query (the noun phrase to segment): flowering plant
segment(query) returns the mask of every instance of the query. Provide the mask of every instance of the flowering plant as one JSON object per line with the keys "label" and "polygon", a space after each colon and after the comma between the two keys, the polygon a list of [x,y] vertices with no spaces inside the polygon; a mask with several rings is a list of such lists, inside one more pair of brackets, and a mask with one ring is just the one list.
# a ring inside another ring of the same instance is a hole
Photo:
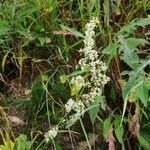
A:
{"label": "flowering plant", "polygon": [[102,91],[105,84],[109,81],[109,77],[107,77],[105,73],[107,68],[105,64],[101,61],[100,61],[98,53],[94,48],[94,40],[95,32],[94,30],[98,21],[98,19],[93,17],[90,21],[90,22],[86,24],[86,27],[84,43],[84,48],[79,50],[80,54],[82,57],[79,61],[76,67],[76,69],[81,71],[81,74],[71,77],[70,81],[71,87],[71,95],[74,96],[76,95],[76,97],[73,101],[73,98],[69,99],[65,106],[66,112],[69,113],[72,109],[76,113],[70,116],[69,117],[69,121],[75,122],[79,118],[81,114],[83,114],[85,108],[90,106],[93,101],[94,101],[96,96],[98,95],[102,95]]}
{"label": "flowering plant", "polygon": [[[95,99],[97,95],[102,95],[103,88],[105,84],[109,81],[109,77],[107,77],[105,73],[106,73],[107,68],[104,62],[102,62],[99,58],[98,52],[94,49],[94,40],[95,32],[94,30],[98,21],[98,19],[93,17],[90,21],[91,22],[87,23],[85,29],[86,29],[85,34],[84,44],[84,48],[80,49],[79,52],[82,58],[79,61],[76,67],[76,69],[78,73],[73,75],[71,75],[70,79],[69,76],[64,75],[60,77],[62,83],[65,83],[68,79],[71,89],[71,96],[72,96],[67,102],[65,105],[65,110],[67,118],[65,120],[66,125],[67,123],[67,127],[69,127],[75,123],[80,117],[80,116],[84,114],[85,110],[85,108],[89,107]],[[57,125],[57,130],[52,129],[45,134],[46,141],[55,137],[58,131],[58,127]],[[51,133],[53,133],[54,132],[53,136]]]}

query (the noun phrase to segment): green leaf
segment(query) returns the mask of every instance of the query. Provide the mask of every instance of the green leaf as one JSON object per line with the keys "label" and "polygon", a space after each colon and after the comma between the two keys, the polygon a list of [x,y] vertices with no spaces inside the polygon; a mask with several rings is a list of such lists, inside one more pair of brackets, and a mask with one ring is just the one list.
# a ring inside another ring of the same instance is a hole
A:
{"label": "green leaf", "polygon": [[135,90],[136,94],[144,105],[146,108],[149,98],[149,90],[147,86],[143,83],[139,85]]}
{"label": "green leaf", "polygon": [[20,134],[18,138],[16,140],[20,142],[26,142],[27,138],[27,136],[23,134]]}
{"label": "green leaf", "polygon": [[102,96],[98,96],[98,95],[94,98],[96,99],[92,102],[91,106],[97,105],[97,107],[93,107],[93,108],[89,110],[89,113],[92,124],[94,124],[94,122],[97,116],[99,109],[100,105],[99,105],[102,100]]}
{"label": "green leaf", "polygon": [[68,78],[66,75],[62,75],[61,77],[60,75],[60,80],[63,85],[67,80]]}
{"label": "green leaf", "polygon": [[0,145],[0,150],[14,150],[15,143],[10,140],[9,141],[5,141],[4,145]]}
{"label": "green leaf", "polygon": [[8,22],[4,20],[0,20],[0,36],[2,36],[8,34],[8,33],[11,29],[11,28]]}
{"label": "green leaf", "polygon": [[109,117],[106,119],[105,120],[103,123],[103,135],[106,141],[108,138],[109,134],[109,130],[111,126],[111,118]]}
{"label": "green leaf", "polygon": [[117,50],[119,46],[118,44],[111,42],[103,51],[104,54],[108,54],[109,55],[108,64],[109,65],[111,60],[112,60],[113,57],[117,54]]}
{"label": "green leaf", "polygon": [[131,44],[130,42],[129,44],[127,39],[126,39],[121,35],[117,37],[119,38],[118,39],[121,44],[120,49],[119,49],[122,53],[123,51],[123,57],[122,57],[123,59],[131,68],[136,69],[138,67],[139,63],[139,58],[136,52],[135,51],[136,49],[137,48],[132,46],[134,45],[135,46],[134,44],[132,45]]}
{"label": "green leaf", "polygon": [[[150,142],[149,141],[150,136],[148,136],[149,137],[145,136],[146,134],[143,133],[139,133],[137,135],[138,140],[141,146],[144,148],[144,150],[150,150]],[[147,137],[147,138],[146,137]]]}
{"label": "green leaf", "polygon": [[119,127],[115,129],[115,133],[117,138],[120,143],[122,143],[123,130],[123,127]]}
{"label": "green leaf", "polygon": [[35,81],[33,85],[32,83],[31,93],[32,97],[31,95],[31,103],[35,104],[33,106],[33,108],[38,105],[41,101],[45,99],[45,89],[44,85],[41,80],[42,80],[41,77]]}
{"label": "green leaf", "polygon": [[57,82],[53,84],[51,84],[52,90],[54,93],[56,95],[64,100],[69,99],[69,93],[66,89],[62,83],[58,82]]}
{"label": "green leaf", "polygon": [[116,35],[116,36],[120,34],[126,34],[130,35],[133,31],[137,29],[138,26],[145,26],[149,24],[150,24],[150,17],[148,16],[147,18],[137,19],[135,19],[132,21],[127,25],[126,25],[123,27],[121,29]]}
{"label": "green leaf", "polygon": [[81,79],[76,79],[75,83],[71,86],[71,96],[73,96],[77,94],[78,94],[78,93],[84,85],[84,78],[81,77]]}
{"label": "green leaf", "polygon": [[61,28],[68,31],[72,33],[78,37],[86,38],[85,37],[81,32],[80,32],[72,28],[62,25],[59,26],[63,27]]}
{"label": "green leaf", "polygon": [[32,145],[32,142],[31,141],[27,141],[27,136],[23,134],[20,134],[18,138],[16,138],[15,143],[15,148],[21,150],[30,150]]}
{"label": "green leaf", "polygon": [[43,75],[41,76],[42,80],[43,81],[48,81],[49,77],[47,75]]}
{"label": "green leaf", "polygon": [[103,51],[104,54],[108,54],[113,56],[117,54],[117,50],[118,46],[116,43],[111,42]]}
{"label": "green leaf", "polygon": [[137,51],[137,46],[140,45],[150,44],[149,43],[147,40],[139,38],[129,37],[131,38],[126,38],[126,39],[121,35],[117,37],[119,38],[118,39],[121,44],[120,48],[119,50],[123,52],[123,57],[122,57],[123,59],[131,68],[136,69],[138,67],[139,63],[139,56],[137,54],[136,49]]}
{"label": "green leaf", "polygon": [[39,41],[41,46],[44,46],[45,40],[46,40],[45,37],[44,37],[40,36],[42,37],[37,37],[37,38]]}
{"label": "green leaf", "polygon": [[120,126],[121,122],[121,116],[117,116],[115,117],[114,126],[114,130],[117,138],[120,143],[122,143],[122,139],[124,131],[123,126]]}
{"label": "green leaf", "polygon": [[75,85],[71,86],[71,96],[73,96],[77,94],[79,93],[77,92],[79,92],[81,88],[78,84],[73,84]]}
{"label": "green leaf", "polygon": [[32,142],[31,141],[27,141],[25,144],[25,150],[30,150],[32,145]]}
{"label": "green leaf", "polygon": [[122,121],[126,110],[128,99],[128,97],[132,89],[133,90],[137,88],[135,87],[137,87],[141,84],[142,84],[143,81],[139,82],[140,83],[135,82],[136,79],[141,73],[146,66],[150,64],[150,59],[146,60],[141,66],[138,66],[140,67],[136,69],[134,73],[129,79],[125,86],[124,87],[122,92],[124,101],[123,110],[122,119]]}
{"label": "green leaf", "polygon": [[2,64],[2,71],[5,71],[5,65],[7,61],[7,57],[9,56],[10,51],[6,51],[8,52],[3,56],[2,62],[1,66]]}
{"label": "green leaf", "polygon": [[141,38],[137,38],[132,37],[128,38],[127,37],[126,42],[127,42],[129,47],[131,48],[135,48],[139,45],[143,45],[144,47],[145,44],[149,44],[150,43],[146,40]]}

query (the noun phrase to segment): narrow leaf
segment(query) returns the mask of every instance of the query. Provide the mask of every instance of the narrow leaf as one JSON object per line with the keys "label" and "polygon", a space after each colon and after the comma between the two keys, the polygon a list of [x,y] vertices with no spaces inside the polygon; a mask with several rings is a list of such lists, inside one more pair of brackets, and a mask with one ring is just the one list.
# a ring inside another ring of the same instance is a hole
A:
{"label": "narrow leaf", "polygon": [[80,32],[72,28],[62,25],[59,26],[63,27],[61,28],[68,31],[72,33],[78,37],[86,38],[85,37],[81,32]]}

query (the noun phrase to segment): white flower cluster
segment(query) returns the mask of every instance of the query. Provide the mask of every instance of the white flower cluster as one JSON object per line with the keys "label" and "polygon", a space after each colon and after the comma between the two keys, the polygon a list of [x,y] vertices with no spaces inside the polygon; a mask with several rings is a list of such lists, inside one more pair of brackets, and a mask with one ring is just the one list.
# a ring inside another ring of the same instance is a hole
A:
{"label": "white flower cluster", "polygon": [[91,74],[92,78],[91,77],[91,82],[95,82],[96,80],[95,86],[105,85],[109,80],[109,79],[105,74],[105,72],[107,68],[105,64],[101,61],[100,61],[98,57],[98,53],[94,48],[94,41],[93,37],[95,34],[94,29],[96,26],[96,25],[98,22],[97,18],[93,18],[88,24],[87,22],[86,28],[85,37],[84,41],[85,47],[79,51],[81,55],[85,56],[83,58],[79,60],[78,65],[82,70],[84,70],[89,67],[90,67]]}
{"label": "white flower cluster", "polygon": [[[79,61],[77,67],[79,69],[84,73],[81,75],[76,76],[72,77],[71,81],[70,82],[72,87],[75,87],[75,93],[73,93],[73,97],[75,95],[84,87],[88,93],[81,96],[83,96],[83,100],[76,100],[76,101],[71,98],[68,101],[65,105],[65,107],[66,113],[70,113],[69,120],[70,122],[74,122],[79,119],[82,114],[84,113],[85,109],[85,107],[90,105],[94,100],[97,95],[101,95],[102,94],[102,90],[105,84],[109,81],[109,77],[106,76],[105,72],[107,68],[105,64],[105,63],[99,60],[98,52],[94,49],[94,40],[93,38],[95,34],[94,29],[96,25],[98,22],[97,18],[93,18],[86,26],[85,37],[84,41],[85,47],[79,51],[82,57]],[[52,129],[45,133],[44,138],[45,136],[45,141],[47,142],[57,136],[58,132],[58,126],[56,126],[52,128]],[[84,74],[87,73],[86,75]],[[84,77],[82,76],[85,75]]]}
{"label": "white flower cluster", "polygon": [[98,94],[101,95],[101,91],[102,92],[100,88],[92,88],[90,92],[87,94],[83,94],[83,99],[84,99],[87,106],[88,106],[92,103],[90,102],[93,102],[97,94],[98,96]]}
{"label": "white flower cluster", "polygon": [[67,113],[71,112],[71,110],[74,110],[76,113],[81,114],[84,112],[84,107],[85,107],[82,101],[76,101],[78,102],[74,101],[71,97],[65,105],[65,108]]}
{"label": "white flower cluster", "polygon": [[82,68],[85,65],[83,64],[89,63],[87,62],[91,60],[93,61],[98,59],[98,55],[97,51],[94,50],[94,41],[93,37],[95,34],[94,27],[95,29],[96,25],[98,22],[97,18],[93,18],[88,24],[87,22],[85,29],[86,27],[85,35],[84,44],[85,46],[82,50],[81,48],[79,52],[84,55],[84,59],[83,57],[79,62],[80,67]]}
{"label": "white flower cluster", "polygon": [[90,101],[93,101],[95,97],[97,94],[100,95],[102,91],[103,86],[110,80],[109,77],[106,76],[105,72],[107,68],[105,64],[101,61],[99,60],[98,53],[94,48],[94,41],[93,37],[95,34],[94,29],[96,26],[96,25],[98,22],[96,18],[94,18],[86,25],[86,29],[84,42],[85,46],[84,48],[80,50],[80,54],[84,56],[83,58],[79,60],[78,64],[78,68],[81,68],[83,71],[87,69],[88,68],[90,68],[90,73],[91,77],[89,80],[89,82],[88,87],[92,89],[90,91],[88,94],[84,94],[83,96],[86,100],[86,102]]}
{"label": "white flower cluster", "polygon": [[76,122],[74,121],[78,120],[82,113],[83,114],[84,113],[84,109],[85,107],[84,103],[81,101],[76,101],[78,102],[74,101],[71,97],[65,105],[66,112],[69,113],[73,110],[75,113],[74,114],[70,116],[70,121],[72,122]]}
{"label": "white flower cluster", "polygon": [[57,136],[58,132],[58,126],[54,126],[56,127],[51,127],[53,128],[49,130],[49,131],[44,134],[45,140],[47,142],[49,142],[50,139],[52,139]]}
{"label": "white flower cluster", "polygon": [[66,104],[65,107],[67,113],[71,112],[73,109],[75,112],[74,114],[70,116],[70,120],[72,121],[76,121],[81,115],[85,108],[85,105],[89,106],[94,100],[96,96],[96,95],[100,95],[102,94],[102,90],[105,84],[109,81],[109,77],[106,76],[105,72],[107,69],[106,64],[99,60],[98,52],[94,49],[94,40],[93,38],[95,34],[94,30],[98,22],[97,18],[93,18],[89,23],[87,23],[86,27],[84,43],[84,48],[79,51],[82,58],[80,59],[76,68],[81,70],[86,73],[86,72],[89,74],[87,79],[85,82],[85,78],[84,78],[80,75],[77,76],[72,78],[70,83],[74,85],[79,85],[77,86],[79,90],[84,86],[86,89],[88,93],[89,94],[83,94],[83,103],[80,99],[80,101],[74,101],[74,100],[70,98]]}

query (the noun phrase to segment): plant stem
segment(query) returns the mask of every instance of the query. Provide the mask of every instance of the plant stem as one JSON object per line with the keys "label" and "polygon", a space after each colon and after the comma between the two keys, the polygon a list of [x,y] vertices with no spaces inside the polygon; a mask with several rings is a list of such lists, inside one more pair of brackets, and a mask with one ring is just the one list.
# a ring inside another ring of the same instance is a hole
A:
{"label": "plant stem", "polygon": [[88,137],[86,132],[82,121],[80,117],[79,121],[80,119],[80,123],[85,136],[89,149],[90,150],[92,150],[90,144]]}

